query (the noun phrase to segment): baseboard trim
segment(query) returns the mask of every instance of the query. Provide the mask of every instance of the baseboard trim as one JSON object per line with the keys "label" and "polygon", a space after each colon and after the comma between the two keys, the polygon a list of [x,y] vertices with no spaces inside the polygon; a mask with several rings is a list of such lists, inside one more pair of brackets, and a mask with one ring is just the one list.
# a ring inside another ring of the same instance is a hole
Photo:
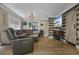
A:
{"label": "baseboard trim", "polygon": [[0,44],[3,45],[12,45],[10,44]]}
{"label": "baseboard trim", "polygon": [[72,45],[75,46],[75,44],[70,42],[66,40],[66,42],[67,42]]}
{"label": "baseboard trim", "polygon": [[49,36],[48,35],[49,39],[53,39],[53,36]]}
{"label": "baseboard trim", "polygon": [[79,46],[77,45],[76,44],[76,48],[79,49]]}

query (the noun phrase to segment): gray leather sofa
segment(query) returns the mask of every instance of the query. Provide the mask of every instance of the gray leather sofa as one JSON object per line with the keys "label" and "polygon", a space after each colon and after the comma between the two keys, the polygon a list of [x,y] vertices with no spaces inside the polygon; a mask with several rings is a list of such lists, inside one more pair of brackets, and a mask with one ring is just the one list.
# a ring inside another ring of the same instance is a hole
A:
{"label": "gray leather sofa", "polygon": [[10,40],[12,48],[12,51],[14,55],[19,55],[26,54],[33,51],[33,47],[34,43],[33,45],[33,39],[31,38],[26,38],[20,37],[20,38],[15,36],[15,33],[13,28],[9,28],[9,29],[5,31],[9,40]]}

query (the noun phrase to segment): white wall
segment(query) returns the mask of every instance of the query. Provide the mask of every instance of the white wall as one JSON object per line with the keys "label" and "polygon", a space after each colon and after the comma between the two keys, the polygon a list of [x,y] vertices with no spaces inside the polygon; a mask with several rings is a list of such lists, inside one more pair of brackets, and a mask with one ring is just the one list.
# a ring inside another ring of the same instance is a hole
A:
{"label": "white wall", "polygon": [[[41,30],[45,31],[44,32],[44,36],[48,36],[48,20],[40,20],[40,31]],[[41,26],[42,23],[44,25]]]}
{"label": "white wall", "polygon": [[7,37],[6,36],[4,31],[6,31],[4,30],[8,28],[8,13],[4,10],[0,8],[0,39],[1,43],[10,43]]}

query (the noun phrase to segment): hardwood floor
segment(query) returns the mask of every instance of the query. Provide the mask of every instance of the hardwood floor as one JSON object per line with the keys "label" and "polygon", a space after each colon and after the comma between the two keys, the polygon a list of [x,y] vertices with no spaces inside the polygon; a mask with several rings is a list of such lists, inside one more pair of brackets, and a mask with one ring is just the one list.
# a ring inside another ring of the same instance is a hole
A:
{"label": "hardwood floor", "polygon": [[[34,43],[34,51],[31,53],[26,54],[29,55],[75,55],[79,54],[79,50],[77,49],[76,49],[74,45],[67,43],[62,42],[64,41],[60,41],[53,39],[49,39],[46,37],[42,37],[44,38],[40,38],[39,41]],[[4,54],[7,55],[11,55],[12,53],[11,46],[9,45],[5,45],[3,46],[4,50],[3,48],[4,52]]]}

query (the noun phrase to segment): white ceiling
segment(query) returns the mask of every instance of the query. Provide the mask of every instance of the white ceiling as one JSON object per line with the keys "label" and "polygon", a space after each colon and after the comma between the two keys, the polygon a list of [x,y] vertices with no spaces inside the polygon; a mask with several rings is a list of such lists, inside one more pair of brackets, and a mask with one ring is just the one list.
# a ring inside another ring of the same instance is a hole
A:
{"label": "white ceiling", "polygon": [[4,5],[5,5],[12,10],[17,13],[21,16],[25,18],[29,17],[31,11],[32,12],[33,12],[35,16],[35,17],[39,18],[39,17],[43,18],[47,18],[48,17],[60,15],[60,14],[71,6],[75,4],[76,3],[4,3]]}

